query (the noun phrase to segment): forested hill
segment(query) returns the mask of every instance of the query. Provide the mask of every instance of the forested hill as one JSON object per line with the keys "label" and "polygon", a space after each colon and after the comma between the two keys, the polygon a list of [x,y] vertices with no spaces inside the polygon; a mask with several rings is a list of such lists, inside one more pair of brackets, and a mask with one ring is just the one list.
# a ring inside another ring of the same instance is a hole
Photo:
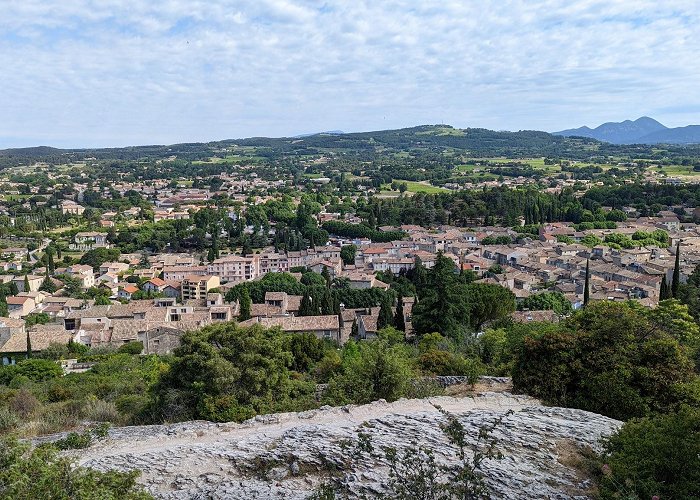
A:
{"label": "forested hill", "polygon": [[[501,156],[510,158],[543,156],[567,159],[585,159],[599,155],[627,156],[631,158],[651,158],[660,151],[644,145],[615,145],[598,141],[591,138],[556,136],[545,132],[533,131],[504,132],[477,128],[458,129],[447,125],[424,125],[416,127],[393,130],[342,134],[324,133],[304,137],[235,139],[205,143],[191,143],[96,149],[59,149],[47,147],[24,148],[0,150],[0,168],[29,164],[39,161],[56,164],[83,160],[87,158],[125,160],[162,159],[174,156],[181,160],[189,161],[206,159],[234,145],[250,148],[253,154],[259,157],[274,159],[280,157],[334,153],[371,157],[377,154],[421,151],[438,153],[446,151],[455,152],[471,157],[490,157]],[[668,146],[663,152],[695,156],[700,154],[700,146]]]}

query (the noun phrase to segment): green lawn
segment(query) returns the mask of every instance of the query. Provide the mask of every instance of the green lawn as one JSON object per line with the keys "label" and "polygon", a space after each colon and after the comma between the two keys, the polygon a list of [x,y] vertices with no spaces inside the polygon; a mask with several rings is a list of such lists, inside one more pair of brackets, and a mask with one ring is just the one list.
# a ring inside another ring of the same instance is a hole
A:
{"label": "green lawn", "polygon": [[[407,192],[414,193],[420,192],[434,194],[432,193],[450,192],[450,190],[440,187],[433,186],[429,184],[421,182],[413,181],[405,181],[396,179],[396,182],[401,183],[407,183]],[[390,184],[386,184],[381,187],[383,192],[385,191],[389,193],[393,192],[391,188]]]}

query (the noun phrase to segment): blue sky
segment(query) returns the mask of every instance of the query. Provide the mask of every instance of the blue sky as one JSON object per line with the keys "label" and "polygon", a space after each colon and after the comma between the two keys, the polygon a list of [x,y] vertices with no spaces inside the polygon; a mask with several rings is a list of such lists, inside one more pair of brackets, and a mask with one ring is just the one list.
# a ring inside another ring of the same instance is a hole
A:
{"label": "blue sky", "polygon": [[700,122],[700,8],[695,0],[444,0],[440,1],[358,0],[347,1],[281,0],[24,0],[3,2],[0,33],[0,147],[47,145],[66,147],[110,146],[201,141],[254,136],[285,136],[326,130],[363,131],[436,123],[513,130],[526,129],[553,130],[649,115],[672,127]]}

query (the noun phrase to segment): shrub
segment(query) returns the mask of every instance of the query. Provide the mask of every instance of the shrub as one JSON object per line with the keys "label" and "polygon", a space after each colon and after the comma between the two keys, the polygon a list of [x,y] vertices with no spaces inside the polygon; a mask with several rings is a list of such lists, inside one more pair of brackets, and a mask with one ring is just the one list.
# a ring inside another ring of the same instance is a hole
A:
{"label": "shrub", "polygon": [[686,407],[677,413],[629,421],[614,435],[604,442],[603,464],[600,485],[601,498],[651,498],[655,496],[662,498],[696,498],[700,492],[700,410]]}
{"label": "shrub", "polygon": [[35,396],[25,389],[20,389],[14,397],[10,401],[10,409],[23,419],[27,419],[30,415],[34,413],[41,403],[37,399]]}
{"label": "shrub", "polygon": [[53,361],[42,359],[27,359],[21,361],[15,365],[8,365],[0,368],[0,383],[4,384],[8,384],[15,376],[19,375],[24,376],[35,382],[43,381],[63,375],[63,371],[59,365]]}
{"label": "shrub", "polygon": [[344,353],[342,371],[330,380],[326,398],[331,403],[340,404],[351,402],[362,404],[379,399],[393,401],[405,395],[412,374],[409,357],[403,345],[389,346],[386,340],[376,340],[357,345],[353,344],[346,346]]}
{"label": "shrub", "polygon": [[143,343],[140,341],[132,341],[119,347],[117,352],[121,354],[126,354],[137,355],[142,353],[143,349]]}
{"label": "shrub", "polygon": [[[691,386],[696,377],[689,355],[691,351],[678,340],[686,338],[694,340],[697,327],[694,323],[682,321],[682,310],[663,321],[658,321],[659,311],[649,311],[630,303],[594,302],[555,329],[546,331],[537,338],[525,337],[513,370],[514,387],[553,404],[576,407],[622,420],[675,410],[696,396]],[[664,319],[669,311],[662,311]]]}
{"label": "shrub", "polygon": [[0,490],[4,498],[13,498],[22,499],[37,498],[66,499],[70,498],[83,499],[106,499],[145,500],[153,498],[136,484],[137,471],[127,472],[100,472],[93,469],[75,466],[69,458],[59,456],[53,447],[43,446],[32,449],[29,444],[21,444],[15,439],[5,439],[0,444]]}

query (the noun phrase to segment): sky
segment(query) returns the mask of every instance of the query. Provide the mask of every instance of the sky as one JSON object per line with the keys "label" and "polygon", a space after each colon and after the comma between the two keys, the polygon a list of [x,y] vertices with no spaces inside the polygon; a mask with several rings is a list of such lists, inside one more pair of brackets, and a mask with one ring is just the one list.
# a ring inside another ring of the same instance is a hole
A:
{"label": "sky", "polygon": [[256,136],[289,136],[331,130],[368,131],[437,123],[502,130],[538,129],[548,131],[651,115],[669,127],[700,123],[700,9],[696,0],[334,0],[0,0],[0,148],[45,145],[60,147],[101,147],[205,141]]}

